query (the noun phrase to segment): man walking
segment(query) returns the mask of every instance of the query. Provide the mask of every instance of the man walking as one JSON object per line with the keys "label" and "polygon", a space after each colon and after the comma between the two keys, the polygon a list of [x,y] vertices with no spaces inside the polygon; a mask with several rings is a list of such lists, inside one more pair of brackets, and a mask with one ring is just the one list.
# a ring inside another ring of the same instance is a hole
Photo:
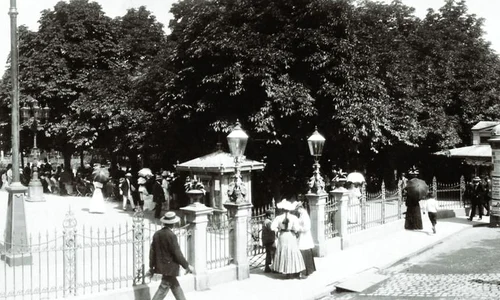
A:
{"label": "man walking", "polygon": [[134,202],[132,196],[132,189],[133,187],[131,183],[131,177],[132,177],[131,173],[127,173],[125,174],[125,178],[120,184],[120,194],[122,195],[123,201],[123,210],[127,210],[127,202],[130,202],[131,208],[135,210],[135,207]]}
{"label": "man walking", "polygon": [[148,276],[152,276],[154,274],[162,274],[162,280],[160,285],[152,300],[163,300],[166,296],[170,288],[176,300],[184,300],[186,299],[182,289],[176,277],[178,276],[180,264],[189,273],[193,273],[194,271],[193,267],[189,264],[183,255],[178,244],[177,237],[172,231],[173,226],[180,220],[173,211],[168,211],[159,221],[164,224],[163,228],[159,230],[154,234],[152,243],[150,249],[150,269],[148,272]]}
{"label": "man walking", "polygon": [[480,177],[476,176],[472,179],[473,184],[471,188],[471,210],[470,214],[469,221],[472,221],[477,209],[479,214],[479,220],[483,219],[482,218],[483,212],[483,208],[482,206],[484,194],[484,189],[481,183],[481,181]]}

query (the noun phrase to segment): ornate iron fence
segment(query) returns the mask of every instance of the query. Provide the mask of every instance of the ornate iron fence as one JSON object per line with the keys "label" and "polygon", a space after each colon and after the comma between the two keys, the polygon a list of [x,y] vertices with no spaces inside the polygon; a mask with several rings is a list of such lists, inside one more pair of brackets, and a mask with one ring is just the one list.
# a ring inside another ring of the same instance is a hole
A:
{"label": "ornate iron fence", "polygon": [[384,181],[382,181],[381,190],[375,193],[367,193],[365,185],[361,185],[361,195],[358,201],[349,202],[347,206],[348,208],[348,222],[347,233],[353,233],[390,222],[398,220],[402,218],[402,204],[403,206],[401,185],[399,182],[395,190],[386,190]]}
{"label": "ornate iron fence", "polygon": [[338,210],[338,203],[335,199],[335,197],[330,194],[327,200],[324,211],[325,216],[324,219],[325,237],[326,239],[330,239],[335,237],[338,236],[338,229],[337,229],[335,224],[335,220]]}
{"label": "ornate iron fence", "polygon": [[262,231],[265,218],[266,211],[270,209],[274,209],[275,205],[273,199],[272,203],[264,206],[256,207],[252,207],[252,215],[248,221],[247,246],[247,254],[249,261],[249,265],[251,269],[254,269],[265,265],[265,248],[262,242]]}
{"label": "ornate iron fence", "polygon": [[[1,256],[13,256],[25,259],[27,263],[14,266],[9,266],[5,261],[0,264],[0,273],[4,279],[0,283],[0,299],[50,299],[89,294],[144,283],[146,270],[149,266],[149,252],[150,242],[155,231],[160,229],[160,225],[151,223],[146,227],[143,214],[139,213],[134,214],[132,225],[127,223],[110,228],[89,227],[83,226],[78,228],[76,219],[69,211],[63,223],[63,231],[46,232],[34,238],[30,236],[28,240],[28,245],[7,245],[3,242],[0,251]],[[190,225],[173,229],[178,237],[181,250],[188,259],[191,230]]]}
{"label": "ornate iron fence", "polygon": [[206,249],[206,253],[207,269],[210,270],[226,266],[232,263],[233,259],[230,249],[231,249],[231,243],[233,242],[230,238],[231,234],[234,229],[233,219],[229,218],[226,211],[222,211],[214,210],[213,214],[209,218],[206,232],[207,236],[206,241],[207,242]]}
{"label": "ornate iron fence", "polygon": [[465,199],[464,195],[466,187],[464,176],[461,176],[459,182],[449,183],[441,183],[437,181],[436,177],[433,177],[432,185],[430,187],[432,191],[434,196],[438,202],[440,209],[448,209],[461,208],[470,206],[469,199]]}

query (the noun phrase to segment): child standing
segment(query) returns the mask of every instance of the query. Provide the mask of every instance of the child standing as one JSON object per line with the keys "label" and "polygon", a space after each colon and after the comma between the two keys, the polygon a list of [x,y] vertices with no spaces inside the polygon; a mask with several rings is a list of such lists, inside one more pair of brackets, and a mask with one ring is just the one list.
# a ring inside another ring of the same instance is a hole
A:
{"label": "child standing", "polygon": [[437,215],[438,207],[438,203],[436,199],[433,196],[432,192],[429,192],[428,195],[425,205],[424,204],[425,208],[424,215],[426,211],[428,214],[429,220],[431,221],[433,233],[435,234],[436,232]]}
{"label": "child standing", "polygon": [[271,225],[273,220],[274,214],[274,210],[267,210],[265,214],[266,218],[263,225],[262,232],[262,243],[265,248],[266,252],[265,267],[265,272],[267,273],[271,272],[270,266],[274,257],[276,249],[275,240],[276,242],[276,236],[275,232],[271,229]]}

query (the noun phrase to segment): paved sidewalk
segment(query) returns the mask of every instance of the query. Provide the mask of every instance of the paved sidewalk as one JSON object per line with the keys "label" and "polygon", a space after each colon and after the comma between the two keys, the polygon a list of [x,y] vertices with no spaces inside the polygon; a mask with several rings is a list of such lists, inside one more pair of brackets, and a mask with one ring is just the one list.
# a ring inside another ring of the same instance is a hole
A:
{"label": "paved sidewalk", "polygon": [[[319,299],[335,289],[335,284],[359,273],[370,269],[381,270],[410,257],[417,255],[439,243],[446,242],[446,239],[452,235],[481,223],[485,224],[489,223],[489,217],[483,217],[483,221],[468,221],[465,216],[456,218],[442,219],[438,220],[437,229],[437,234],[432,234],[429,221],[424,219],[424,231],[407,231],[403,229],[382,239],[370,241],[344,250],[331,253],[325,257],[316,259],[317,271],[306,280],[293,279],[287,280],[281,275],[264,273],[260,271],[252,273],[249,279],[218,285],[206,291],[195,291],[185,294],[188,300],[216,299],[220,300],[229,299],[245,300],[256,299],[277,299],[298,300]],[[170,293],[166,299],[175,299]]]}

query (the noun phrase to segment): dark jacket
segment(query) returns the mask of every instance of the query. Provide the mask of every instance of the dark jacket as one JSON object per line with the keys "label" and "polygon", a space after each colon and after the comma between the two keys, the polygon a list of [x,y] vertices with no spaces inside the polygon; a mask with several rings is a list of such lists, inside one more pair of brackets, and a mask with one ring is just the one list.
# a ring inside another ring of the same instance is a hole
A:
{"label": "dark jacket", "polygon": [[262,231],[262,244],[265,245],[273,244],[275,242],[276,236],[275,232],[272,229],[271,231],[271,226],[272,222],[270,219],[266,218],[264,221]]}
{"label": "dark jacket", "polygon": [[178,276],[180,267],[180,264],[184,269],[188,269],[189,265],[182,253],[178,244],[177,237],[170,228],[164,227],[163,229],[159,230],[154,234],[152,243],[150,249],[150,269],[155,273],[170,276]]}
{"label": "dark jacket", "polygon": [[484,188],[481,182],[477,184],[478,185],[474,184],[471,187],[471,199],[472,203],[474,203],[479,204],[483,202],[484,194]]}
{"label": "dark jacket", "polygon": [[161,204],[165,202],[165,196],[164,191],[161,185],[156,181],[155,181],[152,186],[152,188],[153,202],[156,203]]}
{"label": "dark jacket", "polygon": [[[130,188],[130,186],[131,184],[132,186],[132,181],[131,183],[129,178],[127,181],[127,177],[121,184],[121,188],[123,195],[127,196]],[[130,185],[128,184],[130,183]]]}

